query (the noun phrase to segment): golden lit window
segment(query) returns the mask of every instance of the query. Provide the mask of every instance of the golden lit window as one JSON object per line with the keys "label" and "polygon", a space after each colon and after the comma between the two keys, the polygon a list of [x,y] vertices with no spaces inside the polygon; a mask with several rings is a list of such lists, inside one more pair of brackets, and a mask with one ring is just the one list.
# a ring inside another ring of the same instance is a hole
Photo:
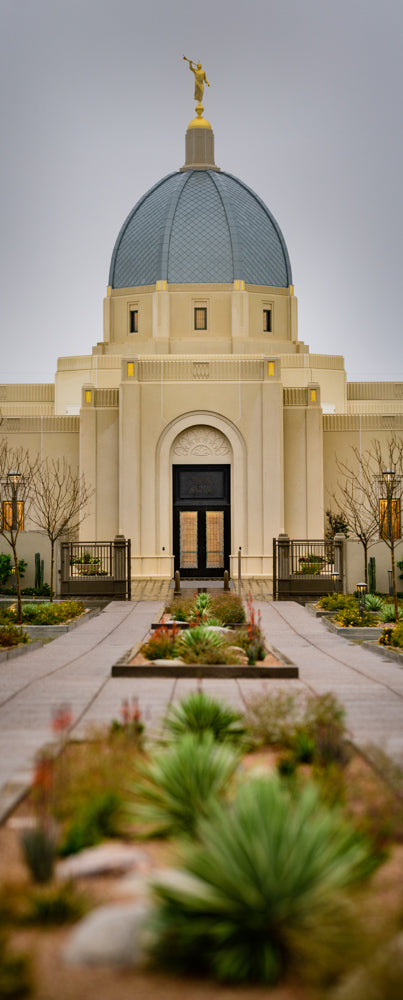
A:
{"label": "golden lit window", "polygon": [[129,377],[133,377],[134,375],[134,362],[128,362],[127,365],[127,376]]}
{"label": "golden lit window", "polygon": [[207,307],[195,307],[194,312],[194,330],[207,330]]}
{"label": "golden lit window", "polygon": [[393,498],[389,500],[389,505],[387,498],[380,498],[380,536],[383,540],[388,538],[397,539],[401,538],[401,521],[400,498]]}
{"label": "golden lit window", "polygon": [[136,309],[130,309],[130,333],[138,333],[138,310]]}
{"label": "golden lit window", "polygon": [[272,330],[271,319],[271,309],[265,308],[267,309],[263,309],[263,332],[271,332]]}
{"label": "golden lit window", "polygon": [[23,501],[3,501],[2,509],[3,525],[3,530],[23,530],[24,522],[24,505]]}

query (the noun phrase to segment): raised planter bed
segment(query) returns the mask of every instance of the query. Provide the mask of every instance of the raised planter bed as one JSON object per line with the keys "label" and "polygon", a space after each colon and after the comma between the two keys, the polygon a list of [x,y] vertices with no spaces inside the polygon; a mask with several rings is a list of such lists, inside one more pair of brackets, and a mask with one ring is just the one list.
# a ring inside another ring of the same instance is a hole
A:
{"label": "raised planter bed", "polygon": [[403,649],[399,649],[398,647],[393,647],[380,645],[375,641],[365,641],[361,644],[369,649],[370,649],[378,655],[396,663],[403,668]]}
{"label": "raised planter bed", "polygon": [[113,665],[111,673],[113,677],[142,677],[155,678],[159,677],[220,678],[259,678],[294,679],[299,677],[299,670],[294,664],[272,647],[267,651],[272,661],[268,663],[263,661],[254,665],[232,664],[179,664],[168,660],[155,662],[146,660],[138,654],[142,643],[138,643],[135,647],[129,650]]}
{"label": "raised planter bed", "polygon": [[361,641],[372,640],[376,642],[382,634],[384,626],[363,627],[355,626],[344,627],[336,625],[331,619],[325,619],[325,623],[328,629],[334,633],[344,638],[347,638],[353,641]]}
{"label": "raised planter bed", "polygon": [[42,639],[38,638],[36,640],[29,643],[24,643],[7,648],[0,649],[0,663],[16,658],[37,648],[43,645]]}

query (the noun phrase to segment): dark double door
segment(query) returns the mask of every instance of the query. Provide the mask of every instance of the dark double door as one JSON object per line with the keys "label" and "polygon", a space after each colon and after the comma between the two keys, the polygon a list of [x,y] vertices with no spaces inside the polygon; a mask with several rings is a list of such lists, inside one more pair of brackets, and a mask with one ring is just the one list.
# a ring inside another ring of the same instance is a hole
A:
{"label": "dark double door", "polygon": [[173,467],[173,531],[175,571],[179,570],[182,577],[206,578],[223,576],[224,570],[229,570],[230,538],[230,465],[178,465]]}

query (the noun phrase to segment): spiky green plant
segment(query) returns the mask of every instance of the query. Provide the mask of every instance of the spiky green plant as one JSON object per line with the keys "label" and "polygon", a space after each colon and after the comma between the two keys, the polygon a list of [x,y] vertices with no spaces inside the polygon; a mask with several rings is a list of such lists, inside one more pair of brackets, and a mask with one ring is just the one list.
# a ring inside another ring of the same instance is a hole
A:
{"label": "spiky green plant", "polygon": [[160,962],[189,970],[201,969],[221,980],[275,982],[292,964],[295,969],[300,960],[306,962],[307,949],[327,948],[326,961],[331,962],[341,927],[345,927],[345,944],[349,934],[347,905],[343,905],[343,891],[368,876],[375,865],[364,842],[341,819],[339,813],[322,806],[317,788],[309,783],[297,796],[275,775],[269,779],[260,777],[240,785],[236,798],[230,806],[216,805],[208,818],[200,824],[201,843],[190,846],[185,855],[185,869],[157,879],[154,886],[157,903],[155,930],[157,935],[153,956]]}
{"label": "spiky green plant", "polygon": [[156,751],[148,764],[144,765],[140,778],[132,786],[134,801],[129,807],[129,812],[142,826],[145,836],[172,836],[196,833],[200,819],[208,815],[213,804],[216,800],[225,796],[229,783],[239,762],[239,756],[226,744],[217,744],[211,732],[207,732],[201,737],[193,733],[186,734],[168,748]]}
{"label": "spiky green plant", "polygon": [[[390,622],[394,622],[396,619],[395,609],[393,604],[384,604],[379,614],[379,621],[386,624]],[[399,617],[401,617],[402,613],[401,609],[399,609]]]}
{"label": "spiky green plant", "polygon": [[[199,625],[185,631],[177,642],[177,654],[188,663],[208,662],[223,662],[223,656],[225,661],[226,657],[224,652],[225,640],[221,634],[211,631],[204,625]],[[219,658],[217,660],[213,659],[216,654]]]}
{"label": "spiky green plant", "polygon": [[21,835],[21,845],[23,856],[33,880],[40,884],[48,883],[52,878],[56,854],[56,846],[55,839],[52,833],[42,826],[24,830]]}
{"label": "spiky green plant", "polygon": [[365,610],[373,612],[377,612],[383,609],[384,602],[381,596],[373,593],[365,594]]}
{"label": "spiky green plant", "polygon": [[218,742],[230,741],[237,744],[245,738],[246,728],[243,715],[231,707],[209,696],[204,691],[200,690],[191,693],[177,705],[171,705],[167,714],[164,725],[169,735],[176,738],[183,736],[186,732],[192,732],[200,736],[208,731],[212,733],[214,738]]}

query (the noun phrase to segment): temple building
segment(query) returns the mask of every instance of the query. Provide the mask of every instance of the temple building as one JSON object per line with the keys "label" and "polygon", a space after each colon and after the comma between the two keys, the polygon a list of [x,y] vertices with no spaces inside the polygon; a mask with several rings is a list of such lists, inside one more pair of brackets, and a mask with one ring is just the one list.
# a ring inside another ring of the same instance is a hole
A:
{"label": "temple building", "polygon": [[246,183],[215,164],[214,133],[199,104],[186,132],[184,165],[162,179],[141,197],[122,225],[112,253],[104,312],[103,340],[94,346],[90,355],[59,358],[54,384],[1,385],[2,432],[16,448],[21,445],[42,456],[64,456],[95,488],[89,515],[80,528],[82,540],[112,539],[117,533],[131,539],[132,579],[171,577],[177,568],[183,576],[205,578],[235,573],[240,548],[243,577],[272,579],[272,539],[285,532],[292,538],[323,539],[325,509],[337,479],[336,455],[346,458],[351,445],[367,448],[373,438],[403,431],[403,383],[348,383],[342,356],[313,354],[298,337],[298,313],[289,254],[281,229],[263,200]]}

